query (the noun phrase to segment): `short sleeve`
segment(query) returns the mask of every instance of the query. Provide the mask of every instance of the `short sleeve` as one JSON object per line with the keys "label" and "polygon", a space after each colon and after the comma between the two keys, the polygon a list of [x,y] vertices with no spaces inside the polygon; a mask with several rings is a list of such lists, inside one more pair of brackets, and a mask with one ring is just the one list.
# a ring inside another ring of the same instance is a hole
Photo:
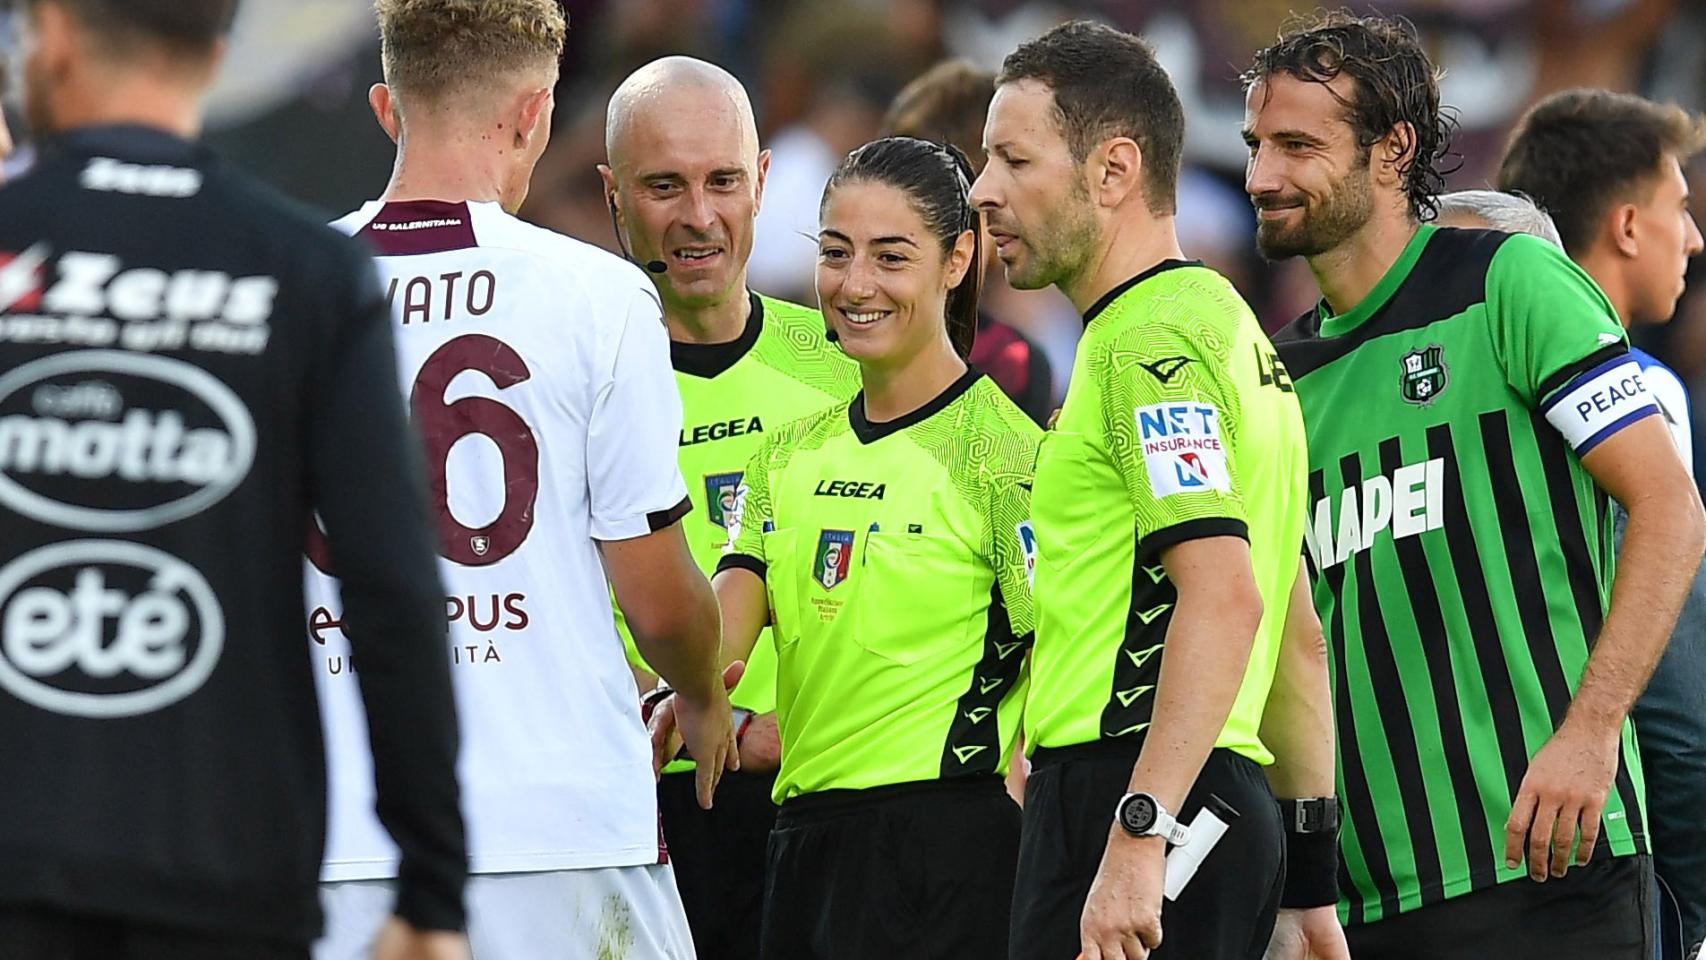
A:
{"label": "short sleeve", "polygon": [[1486,295],[1492,336],[1508,384],[1530,407],[1539,410],[1581,456],[1629,424],[1661,413],[1638,362],[1629,352],[1625,332],[1608,300],[1592,279],[1558,249],[1533,237],[1518,234],[1503,242],[1488,269]]}
{"label": "short sleeve", "polygon": [[1037,552],[1037,544],[1030,519],[1031,484],[1034,471],[1034,456],[1031,470],[993,476],[989,488],[988,521],[992,542],[991,561],[1013,634],[1021,638],[1034,630],[1032,589]]}
{"label": "short sleeve", "polygon": [[667,335],[654,292],[636,287],[626,306],[626,316],[614,346],[614,354],[594,396],[587,429],[587,472],[592,515],[591,532],[595,539],[609,541],[635,538],[666,528],[688,514],[691,508],[677,460],[682,408],[669,359]]}
{"label": "short sleeve", "polygon": [[1213,333],[1213,324],[1202,324],[1199,337],[1188,338],[1172,325],[1130,326],[1099,348],[1103,353],[1095,369],[1110,457],[1121,478],[1135,515],[1140,554],[1149,555],[1178,542],[1212,536],[1248,537],[1247,515],[1232,453],[1238,438],[1238,401],[1225,360],[1231,348]]}
{"label": "short sleeve", "polygon": [[770,488],[771,465],[779,435],[771,435],[752,456],[747,465],[732,509],[726,512],[725,521],[730,540],[717,567],[718,572],[735,567],[750,570],[762,578],[767,573],[767,560],[764,549],[764,533],[773,527],[774,521]]}

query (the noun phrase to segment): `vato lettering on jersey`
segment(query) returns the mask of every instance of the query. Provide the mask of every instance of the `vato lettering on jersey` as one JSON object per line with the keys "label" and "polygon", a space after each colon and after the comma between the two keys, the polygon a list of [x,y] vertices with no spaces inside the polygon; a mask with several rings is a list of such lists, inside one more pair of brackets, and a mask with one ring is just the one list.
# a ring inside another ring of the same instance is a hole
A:
{"label": "vato lettering on jersey", "polygon": [[1633,357],[1623,355],[1607,361],[1579,375],[1543,403],[1541,409],[1548,422],[1561,433],[1580,457],[1623,428],[1647,416],[1660,414],[1661,410],[1653,394],[1649,391],[1638,363]]}
{"label": "vato lettering on jersey", "polygon": [[149,529],[192,516],[222,500],[247,476],[256,455],[256,427],[247,406],[226,385],[199,367],[168,357],[91,350],[57,354],[19,366],[0,376],[0,504],[32,519],[64,528],[100,532],[128,532]]}
{"label": "vato lettering on jersey", "polygon": [[25,554],[0,569],[0,687],[24,702],[54,713],[94,719],[124,718],[157,711],[189,697],[204,684],[217,664],[223,645],[224,619],[215,593],[198,570],[168,553],[136,543],[107,540],[82,540],[50,545]]}
{"label": "vato lettering on jersey", "polygon": [[1138,406],[1134,412],[1138,435],[1153,494],[1157,497],[1212,491],[1230,491],[1231,483],[1221,436],[1219,411],[1213,404],[1194,401]]}
{"label": "vato lettering on jersey", "polygon": [[1346,487],[1340,495],[1336,528],[1331,498],[1322,498],[1313,505],[1311,521],[1305,532],[1306,545],[1318,570],[1326,570],[1371,547],[1387,530],[1395,541],[1444,527],[1444,460],[1437,458],[1397,468],[1390,476],[1378,475],[1367,478],[1358,486]]}
{"label": "vato lettering on jersey", "polygon": [[0,250],[0,341],[97,347],[116,346],[139,352],[185,349],[232,354],[258,354],[265,350],[270,334],[269,321],[280,285],[270,276],[235,277],[213,270],[179,270],[170,272],[149,267],[127,268],[119,256],[68,250],[57,259],[53,283],[47,283],[49,251],[43,243],[16,254]]}

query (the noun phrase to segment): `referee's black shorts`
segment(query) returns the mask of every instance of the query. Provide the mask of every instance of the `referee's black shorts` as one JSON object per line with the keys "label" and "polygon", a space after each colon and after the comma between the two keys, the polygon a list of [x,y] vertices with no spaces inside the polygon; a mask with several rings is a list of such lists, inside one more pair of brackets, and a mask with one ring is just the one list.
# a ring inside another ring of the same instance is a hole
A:
{"label": "referee's black shorts", "polygon": [[1007,955],[1007,924],[1020,831],[1020,814],[998,777],[991,776],[914,783],[854,791],[825,791],[784,802],[770,841],[761,960],[989,960]]}
{"label": "referee's black shorts", "polygon": [[1591,861],[1587,866],[1571,866],[1565,876],[1536,883],[1525,877],[1425,906],[1378,922],[1345,928],[1351,956],[1401,960],[1651,960],[1654,956],[1654,882],[1650,856],[1638,855]]}
{"label": "referee's black shorts", "polygon": [[[1127,790],[1140,742],[1105,742],[1036,752],[1025,796],[1024,823],[1012,914],[1010,960],[1073,960],[1080,954],[1080,916],[1103,856],[1116,805]],[[1214,749],[1177,817],[1189,824],[1211,792],[1240,813],[1176,901],[1162,903],[1162,945],[1149,955],[1154,960],[1260,960],[1271,936],[1283,885],[1285,839],[1279,809],[1259,764],[1226,749]]]}
{"label": "referee's black shorts", "polygon": [[698,806],[693,772],[668,773],[661,778],[657,791],[665,841],[699,960],[755,960],[758,954],[768,839],[778,811],[771,798],[775,774],[734,772],[723,775],[711,811]]}

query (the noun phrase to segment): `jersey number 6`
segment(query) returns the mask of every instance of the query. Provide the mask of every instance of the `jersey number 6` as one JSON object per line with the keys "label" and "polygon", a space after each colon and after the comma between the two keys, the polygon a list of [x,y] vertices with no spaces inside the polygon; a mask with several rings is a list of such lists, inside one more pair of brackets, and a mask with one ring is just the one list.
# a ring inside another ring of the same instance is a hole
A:
{"label": "jersey number 6", "polygon": [[[423,364],[411,389],[410,408],[424,443],[429,466],[429,493],[439,536],[441,556],[465,567],[490,565],[510,555],[526,540],[535,520],[534,508],[539,482],[537,439],[525,421],[511,408],[492,398],[472,396],[446,403],[447,388],[456,377],[467,370],[484,374],[500,391],[529,379],[531,374],[522,358],[509,345],[489,336],[471,333],[443,344]],[[471,435],[483,435],[495,444],[503,457],[503,505],[495,519],[478,529],[462,525],[450,511],[446,476],[450,451],[458,442]],[[316,567],[330,575],[329,558],[321,531],[311,519],[307,554]]]}

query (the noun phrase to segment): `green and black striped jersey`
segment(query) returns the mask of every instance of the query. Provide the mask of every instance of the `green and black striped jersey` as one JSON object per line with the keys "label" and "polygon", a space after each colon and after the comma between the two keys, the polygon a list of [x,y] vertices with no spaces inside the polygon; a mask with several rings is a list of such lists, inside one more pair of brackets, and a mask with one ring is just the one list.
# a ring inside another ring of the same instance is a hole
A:
{"label": "green and black striped jersey", "polygon": [[776,702],[783,754],[774,794],[778,802],[807,793],[1004,772],[1018,730],[1031,632],[1029,502],[1040,430],[989,379],[970,370],[930,403],[897,420],[874,424],[865,418],[862,396],[773,432],[747,466],[735,517],[730,521],[731,549],[718,568],[742,567],[765,578],[777,651]]}
{"label": "green and black striped jersey", "polygon": [[[1349,313],[1328,316],[1324,303],[1275,338],[1304,410],[1311,474],[1307,541],[1317,606],[1329,641],[1339,745],[1338,788],[1346,813],[1341,842],[1341,915],[1348,924],[1369,922],[1526,875],[1503,864],[1503,828],[1530,760],[1563,720],[1608,607],[1613,566],[1608,502],[1578,459],[1615,431],[1656,411],[1610,304],[1591,279],[1552,246],[1531,237],[1423,226],[1374,290]],[[1603,816],[1598,858],[1644,852],[1641,775],[1632,726],[1625,725],[1621,762]]]}

